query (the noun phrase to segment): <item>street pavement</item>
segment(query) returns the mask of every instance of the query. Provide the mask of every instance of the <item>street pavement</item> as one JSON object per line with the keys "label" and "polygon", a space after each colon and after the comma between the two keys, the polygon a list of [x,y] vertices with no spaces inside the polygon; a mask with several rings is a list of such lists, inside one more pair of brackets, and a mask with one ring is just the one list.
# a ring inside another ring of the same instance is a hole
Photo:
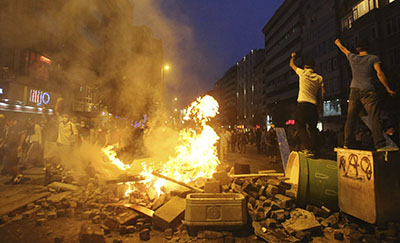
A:
{"label": "street pavement", "polygon": [[231,152],[224,156],[222,163],[227,165],[232,166],[236,163],[245,164],[249,164],[250,166],[251,173],[258,173],[259,170],[276,170],[276,172],[283,172],[283,166],[281,162],[280,157],[277,158],[277,162],[270,161],[265,155],[257,153],[257,149],[256,145],[247,145],[246,152],[242,154],[237,151],[233,153]]}

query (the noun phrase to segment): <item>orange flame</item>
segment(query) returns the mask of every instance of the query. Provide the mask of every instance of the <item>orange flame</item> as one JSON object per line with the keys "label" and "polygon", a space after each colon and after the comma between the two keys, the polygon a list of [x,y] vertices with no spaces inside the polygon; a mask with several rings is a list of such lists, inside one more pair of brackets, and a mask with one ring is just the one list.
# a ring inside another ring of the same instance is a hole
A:
{"label": "orange flame", "polygon": [[[207,95],[203,97],[200,97],[189,106],[187,110],[187,115],[183,118],[186,120],[193,120],[196,125],[196,129],[189,128],[181,130],[179,134],[181,144],[176,147],[176,154],[169,159],[160,170],[161,174],[186,183],[194,182],[200,178],[210,178],[215,171],[217,166],[220,162],[217,155],[216,142],[220,139],[211,126],[207,125],[207,122],[218,114],[218,102],[211,96]],[[160,178],[156,178],[151,174],[154,169],[146,163],[142,163],[143,169],[141,175],[146,178],[144,182],[153,187],[159,196],[162,193],[161,188],[165,185],[166,181]],[[114,148],[110,146],[102,150],[111,161],[122,170],[125,170],[131,166],[126,165],[116,157],[116,153],[111,150]],[[133,190],[130,183],[126,195],[129,195]]]}

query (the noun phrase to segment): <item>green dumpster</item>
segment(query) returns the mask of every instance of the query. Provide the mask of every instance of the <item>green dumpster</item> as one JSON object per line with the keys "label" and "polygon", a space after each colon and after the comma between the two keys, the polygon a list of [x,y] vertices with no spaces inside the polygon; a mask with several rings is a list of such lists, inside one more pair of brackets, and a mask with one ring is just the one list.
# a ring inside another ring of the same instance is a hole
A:
{"label": "green dumpster", "polygon": [[332,210],[338,210],[338,199],[337,162],[332,160],[322,159],[313,159],[305,157],[304,154],[297,152],[292,152],[289,157],[287,166],[285,171],[286,175],[289,179],[289,182],[297,186],[297,206],[304,207],[309,204],[315,205],[320,207],[324,206]]}

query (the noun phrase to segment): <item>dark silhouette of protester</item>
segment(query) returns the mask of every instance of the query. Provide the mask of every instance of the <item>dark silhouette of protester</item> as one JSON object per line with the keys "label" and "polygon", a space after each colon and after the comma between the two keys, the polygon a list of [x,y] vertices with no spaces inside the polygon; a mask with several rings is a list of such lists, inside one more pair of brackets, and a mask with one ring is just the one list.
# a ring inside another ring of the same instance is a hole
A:
{"label": "dark silhouette of protester", "polygon": [[260,155],[261,151],[261,128],[257,128],[255,132],[255,138],[257,149],[257,151]]}
{"label": "dark silhouette of protester", "polygon": [[17,123],[17,119],[14,117],[7,117],[7,123],[4,128],[3,133],[3,139],[1,145],[5,149],[5,154],[3,158],[3,163],[4,167],[2,173],[3,174],[9,174],[12,176],[10,180],[4,184],[18,184],[23,181],[24,177],[18,165],[19,159],[21,158],[23,151],[23,147],[26,136],[26,128]]}
{"label": "dark silhouette of protester", "polygon": [[[299,77],[299,90],[297,102],[298,102],[296,110],[296,125],[301,142],[304,147],[303,153],[308,157],[316,156],[314,155],[319,152],[318,145],[318,131],[317,127],[318,117],[318,105],[322,105],[324,94],[324,85],[322,76],[314,72],[315,62],[312,60],[307,60],[304,64],[304,69],[297,67],[294,63],[296,53],[292,53],[289,65],[296,73]],[[307,124],[308,126],[308,132],[307,129]]]}
{"label": "dark silhouette of protester", "polygon": [[344,148],[350,148],[354,147],[354,127],[359,113],[362,108],[364,108],[368,114],[368,117],[372,124],[372,132],[375,148],[379,151],[383,151],[398,150],[398,148],[387,146],[386,141],[383,135],[383,130],[379,118],[379,112],[377,108],[378,100],[377,94],[374,85],[375,73],[381,83],[385,88],[389,95],[394,95],[396,92],[390,89],[384,73],[381,68],[379,58],[375,55],[367,54],[368,42],[364,40],[357,41],[356,46],[357,54],[352,53],[346,48],[342,44],[339,39],[335,39],[335,43],[338,47],[346,56],[352,71],[352,80],[350,86],[350,91],[347,116],[344,133]]}

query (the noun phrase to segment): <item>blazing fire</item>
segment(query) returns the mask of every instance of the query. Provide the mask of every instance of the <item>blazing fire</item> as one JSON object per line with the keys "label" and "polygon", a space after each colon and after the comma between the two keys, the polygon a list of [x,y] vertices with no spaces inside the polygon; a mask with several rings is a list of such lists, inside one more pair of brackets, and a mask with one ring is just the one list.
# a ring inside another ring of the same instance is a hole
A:
{"label": "blazing fire", "polygon": [[[170,157],[168,161],[160,168],[156,170],[163,175],[185,183],[189,183],[194,182],[200,178],[210,178],[215,171],[217,166],[220,162],[217,155],[217,150],[215,145],[219,138],[217,134],[211,126],[207,125],[207,122],[218,114],[218,102],[212,97],[207,95],[203,97],[200,97],[187,108],[187,114],[183,119],[187,121],[194,121],[196,128],[188,128],[184,129],[179,132],[179,144],[176,148],[175,155]],[[141,182],[149,185],[157,192],[158,196],[162,193],[161,188],[165,185],[166,181],[153,176],[152,172],[156,169],[146,163],[142,163],[143,170],[140,174],[147,179]],[[103,149],[103,153],[110,159],[110,161],[123,171],[131,167],[125,164],[117,158],[112,146]],[[125,194],[127,196],[135,190],[133,183],[128,183],[129,187]]]}
{"label": "blazing fire", "polygon": [[104,148],[102,148],[102,152],[107,156],[112,163],[122,170],[126,170],[127,169],[131,166],[124,163],[119,159],[117,157],[117,153],[113,150],[114,148],[115,147],[111,145]]}

